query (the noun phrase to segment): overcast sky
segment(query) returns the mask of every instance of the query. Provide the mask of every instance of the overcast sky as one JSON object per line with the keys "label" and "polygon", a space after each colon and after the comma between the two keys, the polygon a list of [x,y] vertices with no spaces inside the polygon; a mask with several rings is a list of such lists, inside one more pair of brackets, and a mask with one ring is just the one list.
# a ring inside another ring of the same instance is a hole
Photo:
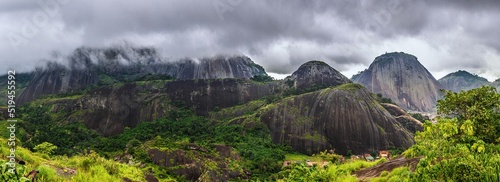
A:
{"label": "overcast sky", "polygon": [[375,57],[386,52],[402,51],[417,56],[421,63],[438,79],[446,74],[461,69],[475,73],[492,81],[500,77],[500,0],[442,0],[438,2],[434,0],[333,0],[326,1],[272,0],[121,0],[2,0],[0,4],[0,71],[5,74],[8,69],[23,71],[31,70],[35,66],[40,66],[57,54],[68,55],[76,48],[83,46],[96,47],[105,47],[127,42],[136,46],[155,46],[163,57],[173,58],[182,57],[192,57],[196,58],[220,54],[245,54],[261,65],[270,73],[289,74],[295,70],[303,63],[310,60],[323,60],[349,77],[368,67]]}

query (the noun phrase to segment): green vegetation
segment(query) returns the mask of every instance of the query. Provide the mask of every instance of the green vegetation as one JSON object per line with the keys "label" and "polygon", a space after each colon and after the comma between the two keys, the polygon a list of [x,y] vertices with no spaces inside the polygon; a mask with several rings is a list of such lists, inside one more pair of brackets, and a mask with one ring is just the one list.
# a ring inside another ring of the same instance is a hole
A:
{"label": "green vegetation", "polygon": [[376,93],[378,94],[372,94],[372,97],[380,103],[387,103],[396,105],[398,104],[396,104],[389,98],[382,97],[384,96],[380,93]]}
{"label": "green vegetation", "polygon": [[[37,174],[36,181],[41,182],[86,181],[94,182],[107,181],[121,181],[125,178],[135,181],[144,181],[143,177],[147,170],[141,169],[135,165],[122,164],[111,160],[106,159],[93,152],[87,155],[82,155],[70,157],[62,156],[55,156],[49,159],[45,154],[34,153],[24,148],[20,147],[16,147],[16,153],[20,158],[24,160],[25,164],[16,164],[17,175],[15,175],[5,171],[5,169],[9,169],[9,167],[4,159],[11,153],[7,152],[10,150],[7,146],[1,144],[0,157],[0,166],[1,170],[0,177],[1,181],[6,181],[13,182],[24,181],[29,182],[29,178],[23,178],[24,174],[36,169],[40,172]],[[6,143],[7,141],[1,138],[0,139],[0,143]]]}
{"label": "green vegetation", "polygon": [[251,78],[251,80],[258,82],[266,82],[273,81],[274,79],[273,77],[263,74],[258,74],[260,75],[256,75]]}
{"label": "green vegetation", "polygon": [[[162,181],[187,180],[173,172],[178,169],[186,169],[184,165],[172,162],[169,167],[161,166],[148,153],[152,148],[170,154],[180,151],[188,159],[201,164],[202,178],[207,179],[211,171],[219,173],[225,170],[236,171],[249,176],[251,180],[298,181],[358,181],[352,172],[385,162],[385,159],[372,162],[358,160],[342,163],[343,157],[326,151],[312,156],[298,154],[286,146],[273,144],[268,129],[260,120],[261,113],[272,107],[277,100],[283,100],[283,95],[252,101],[235,107],[219,109],[210,113],[210,118],[195,115],[193,111],[184,107],[181,102],[168,102],[172,108],[163,118],[148,122],[142,122],[132,128],[125,128],[123,133],[110,137],[102,137],[96,131],[88,129],[83,123],[76,121],[68,121],[68,115],[77,113],[54,112],[51,103],[65,99],[79,99],[83,94],[52,95],[30,103],[20,108],[17,135],[22,146],[17,148],[18,159],[26,161],[25,169],[19,169],[22,174],[33,169],[39,169],[38,181],[120,181],[126,178],[135,181],[144,181],[145,174],[152,174]],[[437,124],[425,123],[423,132],[417,132],[415,145],[403,153],[407,157],[422,157],[414,172],[405,166],[383,173],[373,181],[500,181],[500,96],[493,87],[483,87],[478,89],[458,93],[446,92],[444,99],[438,102],[438,111],[441,116]],[[137,84],[151,84],[160,87],[166,77],[146,76],[135,78]],[[237,157],[222,157],[216,150],[218,146],[230,147]],[[363,87],[358,84],[346,84],[328,89],[355,91]],[[5,159],[9,152],[7,146],[1,144],[0,159]],[[130,160],[122,163],[112,160],[125,154],[132,156]],[[303,136],[313,140],[320,140],[316,133],[309,133]],[[9,133],[2,132],[0,142],[5,143]],[[404,150],[389,148],[393,155],[397,155]],[[388,101],[379,94],[374,96],[380,102]],[[284,160],[293,161],[292,165],[282,167]],[[297,118],[297,122],[310,122],[305,118]],[[0,121],[0,127],[7,127],[7,121]],[[311,167],[307,165],[307,161],[319,163]],[[418,119],[426,119],[419,115],[412,115]],[[15,177],[8,174],[2,173],[3,177]],[[328,166],[322,167],[322,162],[328,162]],[[384,132],[383,127],[377,126],[380,131]],[[105,77],[108,83],[115,82]],[[0,160],[0,164],[5,165],[5,160]],[[292,110],[296,113],[305,111]],[[284,99],[292,100],[293,96]]]}
{"label": "green vegetation", "polygon": [[[66,113],[50,112],[52,106],[43,104],[37,100],[21,108],[22,118],[19,122],[20,130],[18,134],[23,146],[38,152],[42,156],[48,159],[60,156],[80,157],[89,155],[89,151],[98,151],[96,155],[111,159],[116,156],[125,153],[131,154],[137,162],[153,166],[152,172],[163,176],[162,180],[172,178],[173,174],[164,175],[161,171],[172,170],[176,168],[162,168],[153,163],[147,153],[149,149],[156,148],[168,151],[182,150],[186,151],[187,146],[194,144],[208,150],[202,154],[207,158],[195,160],[204,160],[218,155],[214,150],[216,145],[221,144],[234,148],[241,157],[243,161],[226,161],[231,168],[239,170],[249,170],[253,179],[266,179],[272,174],[279,172],[286,153],[292,151],[287,147],[277,145],[272,142],[268,130],[252,113],[264,104],[264,100],[251,102],[254,108],[246,111],[242,117],[243,123],[233,123],[228,120],[210,121],[203,117],[195,115],[191,110],[184,108],[172,109],[165,118],[161,118],[151,122],[143,122],[133,128],[126,128],[124,132],[112,137],[102,137],[79,122],[66,122]],[[220,163],[216,161],[206,161],[202,163],[206,169],[217,169]],[[91,173],[103,173],[102,167],[84,167]],[[222,110],[231,117],[233,111],[229,109]],[[4,138],[9,137],[2,132]],[[175,179],[182,180],[178,175]],[[0,124],[7,125],[5,121]]]}
{"label": "green vegetation", "polygon": [[423,123],[426,121],[430,120],[431,119],[427,116],[424,116],[420,113],[409,113],[409,115]]}
{"label": "green vegetation", "polygon": [[357,178],[350,174],[353,172],[365,168],[371,167],[377,164],[385,162],[385,159],[381,159],[373,162],[370,162],[362,160],[356,160],[352,161],[350,160],[345,163],[337,165],[330,163],[326,167],[321,167],[317,165],[310,167],[304,162],[300,163],[296,163],[289,166],[284,167],[282,171],[272,176],[273,179],[277,181],[337,181],[356,182]]}
{"label": "green vegetation", "polygon": [[[21,93],[27,86],[33,74],[31,73],[16,73],[15,78],[15,96],[18,97]],[[3,75],[1,76],[0,77],[0,106],[4,106],[7,105],[8,87],[8,75]]]}
{"label": "green vegetation", "polygon": [[364,88],[365,87],[359,84],[353,83],[346,83],[348,84],[343,84],[336,87],[335,88],[335,89],[340,90],[345,90],[350,92],[354,92],[360,89]]}
{"label": "green vegetation", "polygon": [[47,154],[49,155],[52,154],[55,149],[57,149],[57,146],[54,145],[48,142],[44,142],[34,147],[34,151],[35,150],[40,153]]}
{"label": "green vegetation", "polygon": [[493,87],[482,87],[477,89],[455,93],[448,91],[444,99],[438,102],[438,113],[447,116],[439,119],[437,124],[425,123],[425,131],[417,134],[415,138],[416,144],[404,153],[407,156],[423,156],[414,173],[409,178],[415,181],[429,181],[433,180],[444,181],[500,181],[500,175],[500,129],[500,94],[496,93]]}
{"label": "green vegetation", "polygon": [[409,181],[409,178],[411,174],[411,172],[408,167],[400,167],[392,170],[391,172],[385,171],[382,172],[379,177],[371,179],[370,181],[375,182],[396,182]]}
{"label": "green vegetation", "polygon": [[477,82],[481,82],[486,83],[490,82],[485,78],[481,77],[476,74],[473,74],[463,70],[459,70],[459,71],[452,73],[449,74],[444,77],[444,78],[451,77],[463,77],[467,83],[472,84],[476,83]]}

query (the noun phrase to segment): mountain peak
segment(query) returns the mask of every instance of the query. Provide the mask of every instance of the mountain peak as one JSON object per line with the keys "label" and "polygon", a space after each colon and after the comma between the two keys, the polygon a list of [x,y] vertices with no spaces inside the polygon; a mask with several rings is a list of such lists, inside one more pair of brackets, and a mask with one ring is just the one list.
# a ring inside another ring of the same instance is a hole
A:
{"label": "mountain peak", "polygon": [[459,70],[459,71],[451,73],[438,80],[441,83],[445,89],[450,90],[454,92],[458,92],[464,90],[469,90],[481,87],[481,86],[490,84],[488,80],[487,79],[471,73],[464,70]]}
{"label": "mountain peak", "polygon": [[416,56],[401,52],[395,52],[391,53],[387,53],[377,57],[375,59],[368,69],[355,76],[354,82],[362,84],[374,93],[381,93],[384,97],[389,98],[404,109],[419,111],[432,111],[437,101],[440,97],[439,93],[439,89],[441,86],[425,67],[419,62]]}
{"label": "mountain peak", "polygon": [[477,74],[473,74],[465,70],[460,70],[449,74],[442,78],[454,76],[462,77],[475,78],[480,79],[484,81],[487,81],[487,79],[479,76]]}
{"label": "mountain peak", "polygon": [[293,81],[295,88],[302,90],[307,89],[313,87],[322,87],[335,86],[351,82],[350,80],[338,71],[330,66],[325,62],[313,60],[314,61],[309,61],[301,65],[296,71],[292,73],[293,74],[285,79],[288,80]]}
{"label": "mountain peak", "polygon": [[418,60],[416,56],[407,53],[401,52],[392,52],[390,53],[386,53],[376,57],[374,62],[372,63],[378,63],[392,61],[414,61],[418,62]]}
{"label": "mountain peak", "polygon": [[303,64],[299,67],[299,69],[307,67],[316,66],[322,66],[331,67],[328,64],[322,61],[312,60],[313,61],[309,61]]}

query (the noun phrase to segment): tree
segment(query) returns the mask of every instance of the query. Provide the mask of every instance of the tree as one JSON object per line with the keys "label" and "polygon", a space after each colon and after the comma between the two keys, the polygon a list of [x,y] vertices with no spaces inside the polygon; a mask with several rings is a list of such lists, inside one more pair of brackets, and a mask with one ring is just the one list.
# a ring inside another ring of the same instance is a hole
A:
{"label": "tree", "polygon": [[47,154],[49,155],[53,153],[53,151],[57,149],[58,147],[52,144],[53,143],[46,142],[44,142],[34,147],[34,151],[35,150],[40,153]]}
{"label": "tree", "polygon": [[415,157],[419,156],[423,156],[411,178],[414,181],[496,181],[500,180],[500,147],[499,143],[500,119],[500,94],[496,93],[493,87],[482,87],[477,89],[455,93],[449,91],[445,93],[444,99],[438,101],[438,113],[445,117],[438,118],[438,124],[433,124],[427,121],[424,125],[425,131],[416,133],[415,140],[415,145],[405,152],[405,156]]}
{"label": "tree", "polygon": [[487,143],[500,143],[500,94],[496,93],[495,88],[490,86],[485,86],[477,89],[455,93],[448,90],[444,99],[438,101],[438,113],[457,118],[458,125],[462,127],[470,126],[476,134],[474,135],[479,139]]}

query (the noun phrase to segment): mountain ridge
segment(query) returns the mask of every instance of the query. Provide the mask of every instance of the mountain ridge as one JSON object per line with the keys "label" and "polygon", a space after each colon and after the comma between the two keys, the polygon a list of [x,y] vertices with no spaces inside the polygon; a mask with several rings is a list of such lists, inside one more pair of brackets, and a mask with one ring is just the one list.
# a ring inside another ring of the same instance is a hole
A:
{"label": "mountain ridge", "polygon": [[459,71],[448,74],[442,78],[437,81],[447,90],[450,90],[454,92],[466,91],[469,90],[473,89],[478,88],[485,85],[490,85],[490,83],[487,79],[471,73],[464,70],[459,70]]}

